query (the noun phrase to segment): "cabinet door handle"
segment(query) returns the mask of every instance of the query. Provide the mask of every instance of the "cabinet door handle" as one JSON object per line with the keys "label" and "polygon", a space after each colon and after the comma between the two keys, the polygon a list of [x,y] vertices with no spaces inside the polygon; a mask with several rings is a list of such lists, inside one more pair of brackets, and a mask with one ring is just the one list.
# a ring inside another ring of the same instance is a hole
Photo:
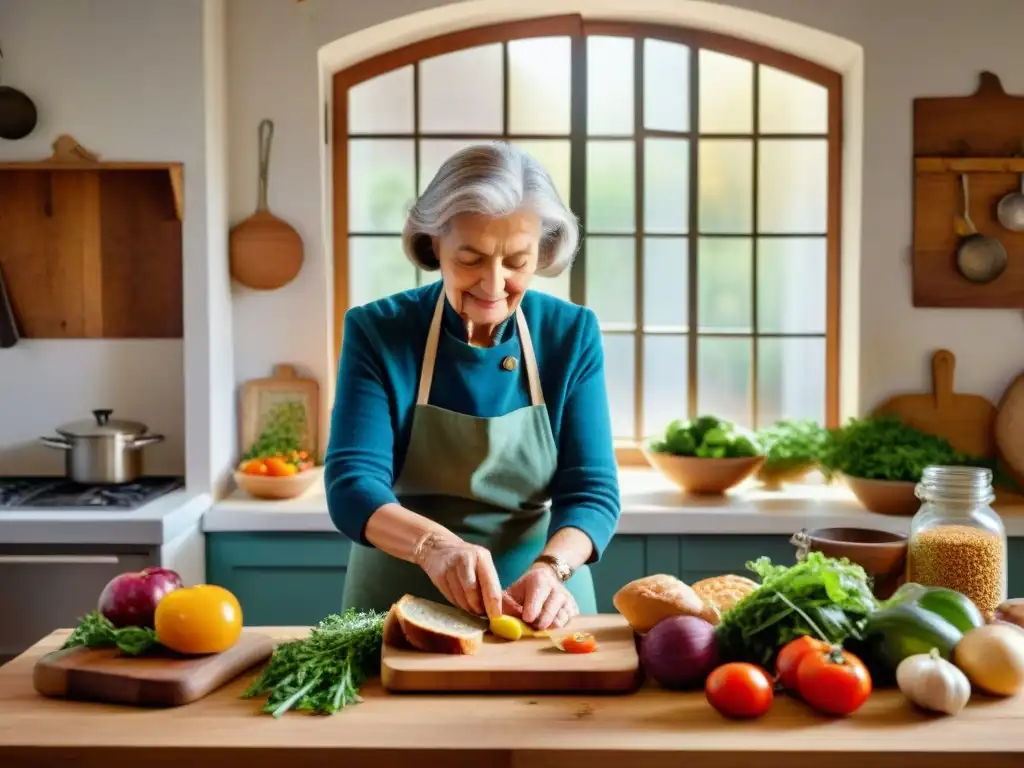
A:
{"label": "cabinet door handle", "polygon": [[0,565],[9,564],[107,564],[116,565],[119,561],[119,557],[114,555],[0,555]]}

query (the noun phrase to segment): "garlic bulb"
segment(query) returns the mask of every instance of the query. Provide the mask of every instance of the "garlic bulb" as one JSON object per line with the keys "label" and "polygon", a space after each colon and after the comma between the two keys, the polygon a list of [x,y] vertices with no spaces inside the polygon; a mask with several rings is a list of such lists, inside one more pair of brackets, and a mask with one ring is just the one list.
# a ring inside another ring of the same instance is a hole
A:
{"label": "garlic bulb", "polygon": [[964,708],[970,698],[971,690],[970,682],[963,672],[954,665],[941,657],[937,649],[932,649],[931,653],[913,655],[904,659],[896,668],[896,679],[899,689],[910,701],[924,709],[954,715]]}
{"label": "garlic bulb", "polygon": [[1012,696],[1024,690],[1024,633],[1017,627],[1004,624],[990,624],[969,630],[956,646],[953,659],[956,665],[965,672],[974,685],[988,693],[1001,696]]}

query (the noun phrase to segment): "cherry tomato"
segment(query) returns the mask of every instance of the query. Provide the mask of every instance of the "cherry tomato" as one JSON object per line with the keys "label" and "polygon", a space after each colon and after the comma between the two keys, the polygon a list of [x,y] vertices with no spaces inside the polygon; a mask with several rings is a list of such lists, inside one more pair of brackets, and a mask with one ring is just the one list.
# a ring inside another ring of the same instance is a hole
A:
{"label": "cherry tomato", "polygon": [[265,460],[268,475],[276,477],[281,477],[295,475],[299,469],[293,464],[289,463],[284,459],[280,457],[273,457]]}
{"label": "cherry tomato", "polygon": [[826,652],[830,650],[830,645],[813,637],[804,635],[786,644],[779,653],[776,662],[776,677],[785,688],[793,691],[797,690],[797,668],[804,657],[810,652]]}
{"label": "cherry tomato", "polygon": [[266,475],[268,471],[266,463],[261,459],[251,459],[244,462],[240,467],[240,471],[248,475]]}
{"label": "cherry tomato", "polygon": [[755,718],[763,715],[770,709],[773,699],[773,689],[772,682],[767,672],[760,667],[749,663],[732,662],[722,665],[713,670],[708,677],[705,684],[705,692],[708,702],[722,715],[732,718]]}
{"label": "cherry tomato", "polygon": [[853,654],[836,647],[826,651],[816,651],[806,654],[797,666],[797,689],[804,701],[823,713],[840,716],[851,714],[861,707],[868,698],[872,690],[872,683],[869,672],[860,659]]}
{"label": "cherry tomato", "polygon": [[182,587],[167,594],[157,605],[154,616],[154,626],[159,642],[171,650],[184,654],[209,654],[222,652],[230,648],[237,642],[242,630],[242,612],[238,599],[229,591],[216,585],[200,585],[191,587]]}
{"label": "cherry tomato", "polygon": [[574,633],[561,639],[559,646],[565,652],[578,654],[595,652],[597,649],[597,645],[596,638],[591,633]]}

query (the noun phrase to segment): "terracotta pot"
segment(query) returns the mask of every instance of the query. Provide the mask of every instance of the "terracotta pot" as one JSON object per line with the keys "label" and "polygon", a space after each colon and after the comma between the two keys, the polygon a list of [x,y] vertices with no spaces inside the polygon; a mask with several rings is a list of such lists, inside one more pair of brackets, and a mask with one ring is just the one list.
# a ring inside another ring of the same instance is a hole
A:
{"label": "terracotta pot", "polygon": [[905,580],[908,535],[871,529],[851,528],[824,528],[800,532],[792,537],[791,541],[797,548],[797,559],[802,560],[808,552],[815,551],[832,558],[845,558],[863,567],[873,582],[873,592],[878,599],[889,598]]}
{"label": "terracotta pot", "polygon": [[754,473],[764,461],[764,457],[725,458],[721,459],[677,456],[645,449],[644,454],[651,466],[684,491],[695,494],[718,495],[737,485]]}
{"label": "terracotta pot", "polygon": [[895,516],[913,516],[919,510],[921,503],[914,494],[916,484],[912,482],[880,480],[852,477],[843,475],[843,480],[863,506],[870,511],[880,514]]}
{"label": "terracotta pot", "polygon": [[803,481],[814,467],[814,461],[803,464],[774,469],[764,463],[757,472],[757,478],[767,490],[778,490],[783,484]]}

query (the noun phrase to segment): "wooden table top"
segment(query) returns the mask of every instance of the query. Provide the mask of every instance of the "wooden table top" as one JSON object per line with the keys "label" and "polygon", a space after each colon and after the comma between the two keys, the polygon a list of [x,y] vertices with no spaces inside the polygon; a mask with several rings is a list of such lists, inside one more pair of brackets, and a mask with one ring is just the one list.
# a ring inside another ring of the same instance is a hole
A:
{"label": "wooden table top", "polygon": [[[824,759],[841,768],[947,768],[953,766],[1020,768],[1024,763],[1024,698],[974,701],[955,718],[932,717],[915,711],[897,691],[877,692],[857,714],[845,719],[827,719],[782,695],[762,720],[733,722],[720,717],[698,693],[674,693],[650,689],[626,696],[456,695],[388,695],[374,682],[363,690],[365,702],[328,717],[290,713],[277,720],[259,712],[260,702],[238,698],[255,673],[248,673],[196,704],[174,709],[155,710],[45,699],[32,688],[32,668],[39,656],[58,647],[68,632],[59,630],[0,670],[0,767],[73,765],[77,768],[158,768],[187,765],[191,768],[342,765],[408,766],[557,768],[641,765],[645,768],[690,765],[706,768],[820,768]],[[277,639],[305,636],[308,628],[253,628]]]}

